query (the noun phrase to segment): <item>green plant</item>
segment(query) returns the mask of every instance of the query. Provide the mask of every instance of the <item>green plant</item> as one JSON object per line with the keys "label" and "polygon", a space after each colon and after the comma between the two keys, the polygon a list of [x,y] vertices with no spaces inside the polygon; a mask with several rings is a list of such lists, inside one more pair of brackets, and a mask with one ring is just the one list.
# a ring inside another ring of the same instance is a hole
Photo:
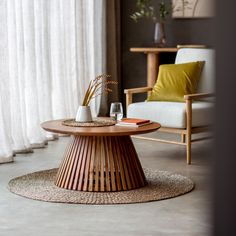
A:
{"label": "green plant", "polygon": [[103,94],[103,93],[107,93],[112,92],[112,89],[108,88],[108,85],[111,85],[118,84],[118,82],[109,80],[106,79],[111,77],[110,75],[102,74],[103,75],[96,76],[96,78],[90,81],[89,85],[84,97],[82,105],[84,106],[88,106],[91,100],[96,97]]}
{"label": "green plant", "polygon": [[158,11],[155,9],[151,2],[151,0],[137,0],[136,5],[137,11],[133,13],[130,17],[136,22],[141,19],[144,18],[151,19],[155,22],[159,20],[159,21],[163,21],[162,22],[166,20],[166,17],[169,13],[168,7],[164,1],[162,1],[159,3],[159,7]]}

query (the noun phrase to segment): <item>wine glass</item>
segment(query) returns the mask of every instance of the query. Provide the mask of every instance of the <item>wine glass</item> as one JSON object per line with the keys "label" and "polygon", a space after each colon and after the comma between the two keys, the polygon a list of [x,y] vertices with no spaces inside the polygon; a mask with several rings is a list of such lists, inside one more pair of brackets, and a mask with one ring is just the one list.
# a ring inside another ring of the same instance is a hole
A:
{"label": "wine glass", "polygon": [[123,108],[121,103],[119,102],[114,102],[116,103],[111,103],[110,112],[110,117],[116,121],[120,121],[123,117]]}

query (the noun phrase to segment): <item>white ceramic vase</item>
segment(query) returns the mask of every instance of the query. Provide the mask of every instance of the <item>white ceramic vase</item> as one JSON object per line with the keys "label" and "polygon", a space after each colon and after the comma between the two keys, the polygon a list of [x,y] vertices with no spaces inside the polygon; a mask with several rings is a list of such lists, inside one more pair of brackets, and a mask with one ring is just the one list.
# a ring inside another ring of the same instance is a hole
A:
{"label": "white ceramic vase", "polygon": [[75,120],[78,122],[91,122],[93,121],[92,118],[90,106],[79,106],[79,108],[78,108]]}

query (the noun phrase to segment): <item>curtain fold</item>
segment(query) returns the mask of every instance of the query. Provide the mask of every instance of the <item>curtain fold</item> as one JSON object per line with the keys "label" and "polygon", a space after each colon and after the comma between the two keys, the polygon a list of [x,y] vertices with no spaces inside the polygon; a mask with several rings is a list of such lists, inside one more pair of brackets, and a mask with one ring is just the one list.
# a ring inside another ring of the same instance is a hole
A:
{"label": "curtain fold", "polygon": [[0,1],[0,23],[1,21],[0,28],[0,51],[1,49],[0,58],[0,145],[0,163],[3,163],[13,161],[13,154],[11,134],[11,129],[9,119],[10,119],[9,114],[5,112],[6,108],[8,111],[10,108],[10,102],[8,98],[10,84],[9,82],[8,59],[8,53],[7,49],[8,45],[7,26],[7,11],[6,13],[7,1]]}
{"label": "curtain fold", "polygon": [[[75,117],[78,106],[81,102],[89,82],[98,74],[105,73],[105,32],[105,0],[1,0],[0,5],[0,18],[1,22],[0,35],[0,48],[1,52],[0,67],[0,162],[12,161],[13,152],[29,151],[33,147],[43,147],[48,139],[53,138],[53,134],[47,133],[40,128],[40,123],[47,120]],[[100,97],[91,103],[93,115],[97,115],[100,103]]]}
{"label": "curtain fold", "polygon": [[106,3],[106,39],[105,37],[106,43],[106,61],[107,73],[111,75],[112,79],[118,82],[118,86],[112,86],[113,92],[108,94],[107,96],[103,96],[102,99],[100,109],[100,115],[102,116],[109,115],[109,110],[111,102],[116,102],[120,101],[122,97],[121,75],[121,64],[120,60],[121,60],[120,56],[121,46],[121,15],[120,17],[121,11],[121,1],[113,0],[107,0]]}

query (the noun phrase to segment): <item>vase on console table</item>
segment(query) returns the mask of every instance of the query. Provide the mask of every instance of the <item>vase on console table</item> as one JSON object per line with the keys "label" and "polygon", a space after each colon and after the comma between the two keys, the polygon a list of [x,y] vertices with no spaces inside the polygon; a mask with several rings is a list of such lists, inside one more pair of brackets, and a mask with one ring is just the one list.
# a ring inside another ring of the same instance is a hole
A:
{"label": "vase on console table", "polygon": [[165,32],[164,27],[164,23],[162,22],[157,22],[155,23],[154,36],[154,42],[156,46],[160,47],[164,47],[166,43]]}
{"label": "vase on console table", "polygon": [[75,121],[80,122],[91,122],[93,121],[92,118],[90,106],[79,106],[79,108],[78,108],[76,116]]}
{"label": "vase on console table", "polygon": [[170,5],[164,1],[159,1],[157,9],[153,2],[155,1],[147,0],[136,0],[136,9],[134,13],[130,15],[131,19],[133,19],[137,23],[140,19],[144,18],[152,20],[155,24],[154,36],[154,40],[155,46],[160,47],[164,47],[166,43],[164,28],[164,23],[169,13],[172,6],[168,6]]}

